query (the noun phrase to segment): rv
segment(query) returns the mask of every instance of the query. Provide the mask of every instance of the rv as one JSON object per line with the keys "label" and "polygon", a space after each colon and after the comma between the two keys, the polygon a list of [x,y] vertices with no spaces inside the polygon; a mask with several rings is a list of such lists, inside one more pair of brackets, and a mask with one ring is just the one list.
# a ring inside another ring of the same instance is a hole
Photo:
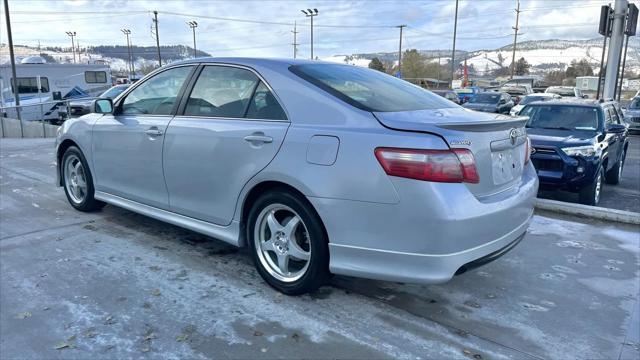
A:
{"label": "rv", "polygon": [[[38,57],[31,57],[23,60],[20,64],[16,64],[17,83],[21,108],[21,118],[26,121],[41,120],[56,122],[63,121],[67,116],[65,102],[51,103],[58,100],[62,100],[95,97],[112,86],[111,70],[107,64],[54,64],[46,63]],[[0,65],[0,116],[16,118],[16,114],[12,72],[10,65]]]}

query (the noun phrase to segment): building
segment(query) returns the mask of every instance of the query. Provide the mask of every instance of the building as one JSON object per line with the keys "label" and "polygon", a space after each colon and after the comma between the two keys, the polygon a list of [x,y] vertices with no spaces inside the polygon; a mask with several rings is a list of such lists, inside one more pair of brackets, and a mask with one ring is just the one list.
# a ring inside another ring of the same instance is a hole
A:
{"label": "building", "polygon": [[640,90],[640,78],[637,78],[633,79],[623,79],[622,86],[622,90],[625,91],[636,91]]}
{"label": "building", "polygon": [[597,76],[579,76],[581,77],[576,77],[576,87],[581,90],[592,91],[597,91],[598,85],[598,81],[599,77]]}

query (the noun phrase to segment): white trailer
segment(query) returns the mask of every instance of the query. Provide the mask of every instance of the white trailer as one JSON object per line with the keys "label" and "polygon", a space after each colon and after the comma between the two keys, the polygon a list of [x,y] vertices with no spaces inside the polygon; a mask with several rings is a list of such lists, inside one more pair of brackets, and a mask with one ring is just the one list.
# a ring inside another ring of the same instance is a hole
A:
{"label": "white trailer", "polygon": [[[103,64],[61,64],[39,63],[24,63],[16,64],[16,71],[21,109],[21,118],[26,121],[40,120],[57,121],[62,117],[66,116],[66,109],[64,102],[52,103],[52,101],[95,97],[112,86],[112,80],[110,66]],[[14,83],[10,65],[0,65],[0,116],[16,118],[15,100],[13,89]]]}

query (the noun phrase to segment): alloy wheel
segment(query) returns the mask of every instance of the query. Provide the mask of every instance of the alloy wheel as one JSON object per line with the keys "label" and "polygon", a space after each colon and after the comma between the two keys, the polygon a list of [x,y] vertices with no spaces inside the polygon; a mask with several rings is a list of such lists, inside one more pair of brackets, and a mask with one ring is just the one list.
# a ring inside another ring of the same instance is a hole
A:
{"label": "alloy wheel", "polygon": [[266,271],[275,278],[283,282],[293,282],[301,278],[308,269],[311,257],[311,247],[307,228],[300,216],[291,208],[282,204],[271,204],[263,209],[258,216],[254,230],[255,247],[259,260]]}
{"label": "alloy wheel", "polygon": [[78,156],[72,154],[72,155],[67,156],[63,165],[65,187],[72,201],[76,204],[81,204],[86,198],[88,190],[85,171],[82,162]]}

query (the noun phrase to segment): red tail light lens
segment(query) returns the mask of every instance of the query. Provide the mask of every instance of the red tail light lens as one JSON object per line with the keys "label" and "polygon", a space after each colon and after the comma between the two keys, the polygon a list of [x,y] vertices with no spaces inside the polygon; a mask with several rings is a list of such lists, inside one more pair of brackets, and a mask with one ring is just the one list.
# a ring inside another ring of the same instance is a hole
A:
{"label": "red tail light lens", "polygon": [[376,148],[375,155],[383,168],[388,175],[421,180],[437,182],[459,183],[463,182],[472,183],[479,183],[479,177],[476,169],[474,156],[470,150],[466,149],[436,150],[406,149],[400,148]]}

